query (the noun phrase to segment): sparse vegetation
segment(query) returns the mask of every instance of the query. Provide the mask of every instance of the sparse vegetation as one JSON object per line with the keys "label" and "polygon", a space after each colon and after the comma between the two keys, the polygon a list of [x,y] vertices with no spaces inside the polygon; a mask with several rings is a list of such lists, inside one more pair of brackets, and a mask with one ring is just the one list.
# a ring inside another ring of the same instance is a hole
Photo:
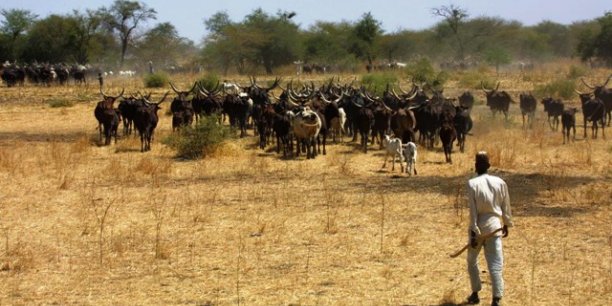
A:
{"label": "sparse vegetation", "polygon": [[[0,116],[0,179],[5,183],[0,198],[0,298],[4,304],[180,304],[227,305],[240,303],[246,305],[386,304],[403,305],[458,304],[470,292],[464,259],[449,260],[447,255],[466,242],[465,181],[473,175],[473,155],[479,150],[489,150],[494,164],[491,171],[508,181],[516,226],[504,240],[506,295],[503,302],[508,305],[608,305],[610,286],[609,278],[611,203],[610,140],[578,138],[574,144],[562,145],[561,132],[551,132],[539,105],[533,130],[523,131],[520,126],[504,124],[499,116],[494,120],[485,105],[477,104],[472,111],[475,126],[466,143],[466,153],[455,152],[452,165],[445,164],[438,144],[433,151],[419,147],[419,175],[411,177],[378,171],[382,157],[377,149],[363,155],[348,140],[327,146],[327,153],[312,160],[285,160],[273,152],[257,150],[250,128],[248,137],[223,142],[203,159],[177,161],[175,148],[159,145],[148,153],[140,153],[138,136],[121,136],[117,145],[99,147],[94,144],[98,136],[92,111],[96,101],[77,103],[57,117],[47,105],[5,102],[22,100],[45,101],[51,96],[65,96],[67,87],[44,88],[26,85],[20,88],[4,88]],[[512,95],[532,86],[516,74],[496,78],[493,71],[478,71],[473,79],[491,79],[490,88],[499,80]],[[180,135],[171,131],[171,117],[161,116],[153,142]],[[458,77],[447,82],[445,93],[452,98],[463,90]],[[531,73],[538,82],[553,83],[553,76],[537,69]],[[521,122],[517,103],[510,106],[510,122]],[[588,70],[588,76],[605,80],[609,71]],[[126,93],[142,90],[139,79],[126,86]],[[177,76],[177,84],[189,84],[199,76]],[[490,283],[485,281],[481,298],[490,301]],[[98,96],[98,88],[78,89],[87,95]],[[311,76],[318,85],[330,76]],[[248,83],[247,77],[229,76],[242,84]],[[168,88],[152,90],[157,98]],[[409,80],[399,79],[403,88],[409,88]],[[482,91],[475,90],[476,99],[484,100]],[[257,83],[265,84],[274,77],[262,78]],[[340,75],[348,83],[354,76]],[[567,74],[568,65],[558,68]]]}
{"label": "sparse vegetation", "polygon": [[146,88],[159,88],[168,86],[169,78],[165,73],[155,73],[153,74],[147,74],[144,78],[144,84]]}
{"label": "sparse vegetation", "polygon": [[216,150],[222,142],[230,138],[235,134],[233,130],[224,125],[218,125],[218,116],[208,116],[203,118],[193,127],[186,127],[181,129],[178,133],[168,136],[163,142],[177,151],[177,157],[188,159],[197,159],[205,157]]}
{"label": "sparse vegetation", "polygon": [[47,103],[51,108],[70,107],[74,106],[74,104],[72,101],[65,99],[61,99],[57,98],[55,99],[51,99],[47,101]]}
{"label": "sparse vegetation", "polygon": [[574,80],[560,79],[556,79],[546,84],[540,85],[535,86],[534,93],[537,97],[559,97],[565,99],[571,99],[576,95],[574,90],[576,89],[576,85]]}
{"label": "sparse vegetation", "polygon": [[379,96],[383,96],[382,95],[388,84],[391,85],[395,84],[398,80],[396,75],[392,73],[371,73],[362,76],[361,81],[364,86],[370,91],[374,93]]}

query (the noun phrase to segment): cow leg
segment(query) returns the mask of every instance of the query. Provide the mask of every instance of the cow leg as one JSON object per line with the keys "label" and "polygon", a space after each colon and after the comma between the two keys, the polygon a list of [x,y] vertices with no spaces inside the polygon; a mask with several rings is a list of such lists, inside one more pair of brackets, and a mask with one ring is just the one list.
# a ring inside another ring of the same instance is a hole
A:
{"label": "cow leg", "polygon": [[322,137],[323,137],[323,155],[326,155],[326,141],[327,135],[324,133]]}

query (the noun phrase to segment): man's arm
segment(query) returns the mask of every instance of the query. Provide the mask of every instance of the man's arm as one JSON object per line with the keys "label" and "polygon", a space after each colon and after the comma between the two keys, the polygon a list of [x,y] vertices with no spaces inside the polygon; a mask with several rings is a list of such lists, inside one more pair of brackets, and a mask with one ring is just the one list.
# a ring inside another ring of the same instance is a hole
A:
{"label": "man's arm", "polygon": [[467,187],[468,198],[469,218],[469,223],[470,221],[469,227],[470,231],[474,232],[478,237],[481,233],[477,223],[478,218],[477,205],[476,207],[475,196],[475,192],[471,185],[468,182]]}
{"label": "man's arm", "polygon": [[508,227],[512,227],[513,225],[511,211],[510,202],[507,184],[504,183],[502,186],[502,201],[501,206],[502,212],[502,216],[504,223],[504,225]]}

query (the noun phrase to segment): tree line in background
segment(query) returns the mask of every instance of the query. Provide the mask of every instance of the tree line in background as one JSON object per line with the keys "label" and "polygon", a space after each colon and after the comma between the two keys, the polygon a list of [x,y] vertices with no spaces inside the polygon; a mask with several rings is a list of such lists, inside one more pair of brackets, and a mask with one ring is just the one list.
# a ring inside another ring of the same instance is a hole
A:
{"label": "tree line in background", "polygon": [[65,15],[51,15],[41,19],[28,10],[14,9],[0,11],[0,60],[21,63],[41,63],[92,64],[108,68],[121,67],[146,71],[150,60],[159,69],[192,69],[199,67],[224,73],[272,73],[279,68],[301,63],[308,68],[322,67],[336,71],[352,71],[388,67],[422,58],[438,63],[446,68],[464,68],[472,65],[485,63],[498,67],[513,61],[530,62],[576,57],[592,65],[612,66],[612,12],[606,12],[599,18],[565,25],[546,20],[534,26],[524,26],[520,23],[495,17],[470,17],[466,10],[454,5],[432,8],[431,16],[440,20],[434,27],[419,31],[407,30],[385,33],[382,28],[382,23],[369,13],[364,13],[359,20],[335,22],[319,21],[307,29],[303,29],[291,18],[300,13],[282,11],[272,14],[256,9],[241,21],[231,21],[227,12],[217,12],[204,21],[203,28],[209,32],[199,47],[190,40],[180,36],[172,23],[158,23],[149,28],[144,27],[158,15],[154,9],[139,1],[116,0],[111,6],[83,12],[75,11]]}

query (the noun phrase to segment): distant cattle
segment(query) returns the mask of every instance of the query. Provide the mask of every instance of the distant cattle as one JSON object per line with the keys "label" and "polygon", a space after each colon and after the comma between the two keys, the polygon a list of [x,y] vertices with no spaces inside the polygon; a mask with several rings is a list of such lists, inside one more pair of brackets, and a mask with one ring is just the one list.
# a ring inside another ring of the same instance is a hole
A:
{"label": "distant cattle", "polygon": [[523,128],[531,128],[537,105],[537,101],[535,97],[530,93],[521,93],[519,97],[520,103],[521,115],[522,113]]}
{"label": "distant cattle", "polygon": [[604,102],[600,99],[596,97],[592,97],[592,94],[586,93],[588,94],[580,94],[580,98],[582,107],[584,127],[584,138],[588,137],[587,136],[587,126],[588,122],[592,122],[592,138],[597,138],[598,129],[598,125],[601,125],[602,131],[602,135],[605,140],[605,129],[606,111]]}
{"label": "distant cattle", "polygon": [[147,99],[143,97],[143,102],[137,109],[136,114],[134,120],[134,124],[140,135],[141,141],[141,152],[151,151],[151,142],[154,135],[155,130],[159,121],[158,112],[161,108],[160,106],[164,101],[169,93],[167,91],[160,101],[156,103],[152,103]]}
{"label": "distant cattle", "polygon": [[102,88],[100,88],[100,92],[103,98],[103,101],[98,102],[94,110],[94,115],[98,122],[99,138],[100,142],[103,134],[105,138],[104,145],[109,145],[113,136],[117,142],[117,131],[120,119],[120,111],[114,108],[114,102],[123,95],[124,91],[123,89],[118,96],[111,96],[104,94]]}
{"label": "distant cattle", "polygon": [[490,108],[494,117],[497,112],[501,112],[504,114],[506,121],[508,118],[509,105],[512,101],[511,96],[505,91],[498,91],[499,86],[501,82],[498,82],[496,88],[489,90],[485,89],[484,85],[481,81],[481,86],[483,91],[485,92],[487,101],[486,105]]}
{"label": "distant cattle", "polygon": [[[546,97],[548,98],[543,98],[541,102],[544,106],[544,111],[547,113],[549,125],[554,132],[558,129],[559,121],[559,117],[563,114],[564,108],[564,103],[559,99],[555,99],[551,97]],[[552,122],[551,120],[552,117]]]}
{"label": "distant cattle", "polygon": [[570,140],[570,130],[573,130],[573,136],[572,140],[575,140],[576,128],[576,124],[575,115],[577,111],[577,108],[570,108],[568,109],[563,111],[563,113],[561,117],[562,126],[563,140],[563,144],[566,144],[566,138],[568,143]]}

